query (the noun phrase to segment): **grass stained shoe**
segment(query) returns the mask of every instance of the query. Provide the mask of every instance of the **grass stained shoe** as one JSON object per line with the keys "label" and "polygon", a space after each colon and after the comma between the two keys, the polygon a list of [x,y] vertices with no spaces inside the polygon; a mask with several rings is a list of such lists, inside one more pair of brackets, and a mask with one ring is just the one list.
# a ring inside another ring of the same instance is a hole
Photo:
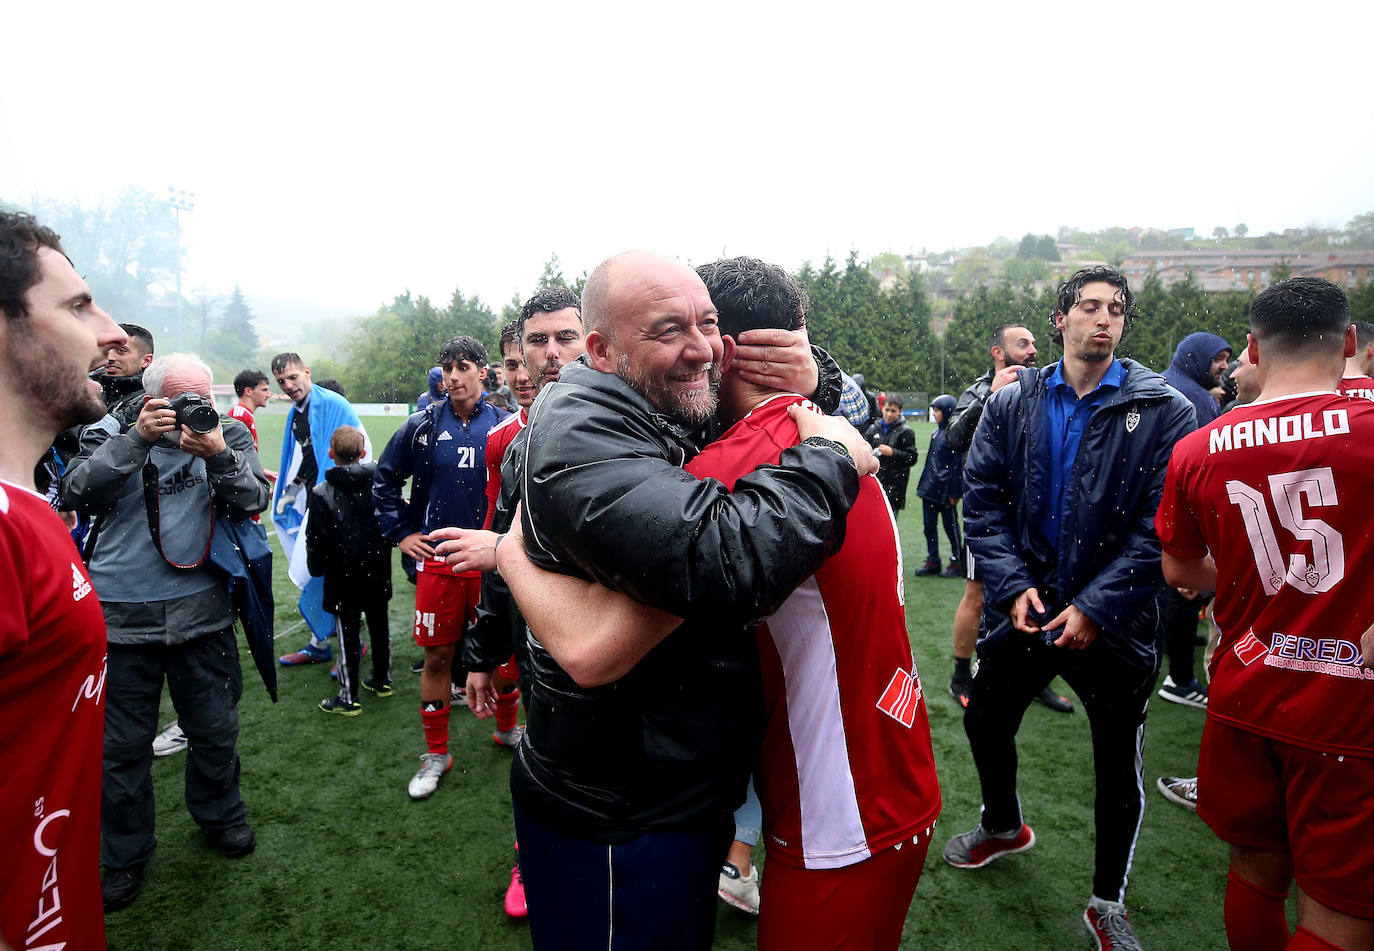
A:
{"label": "grass stained shoe", "polygon": [[718,896],[729,905],[753,915],[759,914],[760,904],[760,878],[758,866],[751,867],[749,875],[744,877],[733,863],[724,862],[719,877]]}
{"label": "grass stained shoe", "polygon": [[1035,844],[1035,835],[1031,827],[1023,823],[1020,829],[1010,837],[995,836],[985,831],[981,823],[969,832],[955,836],[947,844],[942,853],[946,862],[957,868],[981,868],[1003,855],[1028,851]]}
{"label": "grass stained shoe", "polygon": [[413,800],[425,799],[434,793],[441,778],[452,768],[452,756],[448,754],[426,753],[421,755],[422,766],[408,785],[408,793]]}

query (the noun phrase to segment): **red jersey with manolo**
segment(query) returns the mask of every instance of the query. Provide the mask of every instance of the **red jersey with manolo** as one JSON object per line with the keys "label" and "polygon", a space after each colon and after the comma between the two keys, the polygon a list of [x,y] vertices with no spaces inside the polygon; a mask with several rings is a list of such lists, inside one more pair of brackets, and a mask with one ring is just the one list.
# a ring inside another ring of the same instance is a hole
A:
{"label": "red jersey with manolo", "polygon": [[106,630],[102,610],[68,530],[43,498],[23,487],[0,482],[0,698],[0,817],[0,926],[5,942],[14,949],[44,947],[105,948],[105,932],[99,880],[99,829],[104,718]]}
{"label": "red jersey with manolo", "polygon": [[1344,395],[1358,397],[1374,401],[1374,378],[1367,376],[1342,377],[1338,385],[1338,391]]}
{"label": "red jersey with manolo", "polygon": [[1239,406],[1179,442],[1171,457],[1156,525],[1164,552],[1187,560],[1211,553],[1219,569],[1214,614],[1220,634],[1208,700],[1208,715],[1231,725],[1301,747],[1333,753],[1374,756],[1374,672],[1361,668],[1360,637],[1374,620],[1374,603],[1365,587],[1374,573],[1374,524],[1366,509],[1374,487],[1374,402],[1318,391]]}
{"label": "red jersey with manolo", "polygon": [[527,424],[527,413],[525,408],[521,408],[518,412],[509,416],[491,429],[488,435],[485,453],[487,472],[486,494],[487,508],[483,528],[490,530],[494,516],[501,486],[501,468],[506,452],[515,437]]}
{"label": "red jersey with manolo", "polygon": [[[929,834],[941,807],[926,710],[906,631],[900,547],[892,512],[875,477],[864,477],[858,499],[849,514],[844,545],[758,629],[766,718],[757,783],[768,838],[769,860],[816,869],[842,868],[862,861],[877,852]],[[776,463],[782,452],[800,440],[787,408],[805,399],[790,393],[765,400],[686,466],[695,476],[716,478],[730,486],[760,465]]]}

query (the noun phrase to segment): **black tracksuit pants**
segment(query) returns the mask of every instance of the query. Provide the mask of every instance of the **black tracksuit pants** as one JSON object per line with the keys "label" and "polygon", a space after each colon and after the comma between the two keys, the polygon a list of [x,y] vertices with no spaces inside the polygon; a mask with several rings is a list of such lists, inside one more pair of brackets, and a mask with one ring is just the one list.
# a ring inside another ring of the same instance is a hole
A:
{"label": "black tracksuit pants", "polygon": [[378,597],[362,608],[341,608],[336,613],[343,657],[339,667],[339,696],[350,702],[357,702],[360,688],[361,636],[360,628],[362,616],[366,617],[371,647],[373,679],[380,684],[390,680],[391,649],[388,614],[388,598]]}
{"label": "black tracksuit pants", "polygon": [[1160,596],[1160,611],[1164,628],[1165,647],[1168,661],[1167,668],[1168,674],[1177,686],[1185,687],[1197,677],[1195,661],[1199,611],[1211,601],[1211,595],[1204,595],[1191,600],[1185,598],[1172,587],[1165,587]]}
{"label": "black tracksuit pants", "polygon": [[983,804],[982,826],[991,833],[1016,831],[1023,820],[1017,789],[1017,754],[1015,738],[1024,714],[1033,699],[1057,675],[1062,676],[1080,697],[1090,723],[1096,781],[1094,894],[1103,900],[1122,901],[1144,806],[1143,735],[1147,704],[1158,672],[1131,666],[1107,648],[1100,637],[1084,651],[1045,646],[1038,635],[1014,632],[982,653],[964,722],[981,785]]}

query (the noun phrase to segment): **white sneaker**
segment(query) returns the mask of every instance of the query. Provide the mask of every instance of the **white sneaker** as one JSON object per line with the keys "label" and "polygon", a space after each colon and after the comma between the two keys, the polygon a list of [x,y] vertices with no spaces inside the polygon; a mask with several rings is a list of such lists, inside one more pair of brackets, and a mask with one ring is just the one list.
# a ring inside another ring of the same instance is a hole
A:
{"label": "white sneaker", "polygon": [[408,793],[412,799],[418,800],[427,798],[434,793],[442,776],[449,771],[452,765],[452,756],[448,754],[425,753],[421,755],[422,766],[408,785]]}
{"label": "white sneaker", "polygon": [[451,684],[451,699],[452,703],[457,704],[466,705],[467,699],[467,695],[465,687],[455,684]]}
{"label": "white sneaker", "polygon": [[737,867],[731,863],[725,862],[719,876],[718,895],[726,903],[750,914],[759,915],[760,897],[759,869],[756,865],[752,867],[748,876],[742,876]]}
{"label": "white sneaker", "polygon": [[164,756],[171,755],[184,750],[188,747],[189,742],[179,725],[179,722],[174,720],[152,741],[152,751],[155,756]]}
{"label": "white sneaker", "polygon": [[498,745],[514,749],[519,743],[525,732],[525,726],[518,725],[507,731],[495,731],[492,735],[493,741]]}

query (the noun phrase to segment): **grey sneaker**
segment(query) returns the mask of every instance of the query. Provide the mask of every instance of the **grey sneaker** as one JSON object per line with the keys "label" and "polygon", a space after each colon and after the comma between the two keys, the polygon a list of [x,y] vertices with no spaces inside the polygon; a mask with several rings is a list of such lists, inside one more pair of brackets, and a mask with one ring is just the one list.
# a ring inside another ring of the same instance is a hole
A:
{"label": "grey sneaker", "polygon": [[941,855],[951,865],[958,868],[980,868],[1005,854],[1020,853],[1029,850],[1035,844],[1035,835],[1031,827],[1023,823],[1020,829],[1008,839],[987,833],[981,823],[969,832],[955,836],[946,845]]}
{"label": "grey sneaker", "polygon": [[179,725],[179,722],[174,720],[153,740],[152,751],[155,756],[165,756],[174,754],[188,748],[189,742]]}
{"label": "grey sneaker", "polygon": [[525,732],[525,727],[518,725],[507,731],[495,731],[492,735],[493,741],[498,745],[512,749],[519,745],[520,740],[523,736]]}
{"label": "grey sneaker", "polygon": [[1178,777],[1162,777],[1157,780],[1157,787],[1164,797],[1175,804],[1196,812],[1197,808],[1197,777],[1182,778]]}
{"label": "grey sneaker", "polygon": [[1084,921],[1096,944],[1098,951],[1142,951],[1141,946],[1129,924],[1125,906],[1114,903],[1103,903],[1107,906],[1101,910],[1090,905],[1084,913]]}
{"label": "grey sneaker", "polygon": [[448,772],[452,765],[452,756],[447,754],[426,753],[421,756],[422,766],[408,785],[408,793],[413,800],[427,799],[436,790],[440,779]]}
{"label": "grey sneaker", "polygon": [[725,862],[719,875],[718,896],[728,904],[749,914],[758,915],[760,907],[760,877],[758,867],[753,865],[748,876],[743,876],[734,864]]}

